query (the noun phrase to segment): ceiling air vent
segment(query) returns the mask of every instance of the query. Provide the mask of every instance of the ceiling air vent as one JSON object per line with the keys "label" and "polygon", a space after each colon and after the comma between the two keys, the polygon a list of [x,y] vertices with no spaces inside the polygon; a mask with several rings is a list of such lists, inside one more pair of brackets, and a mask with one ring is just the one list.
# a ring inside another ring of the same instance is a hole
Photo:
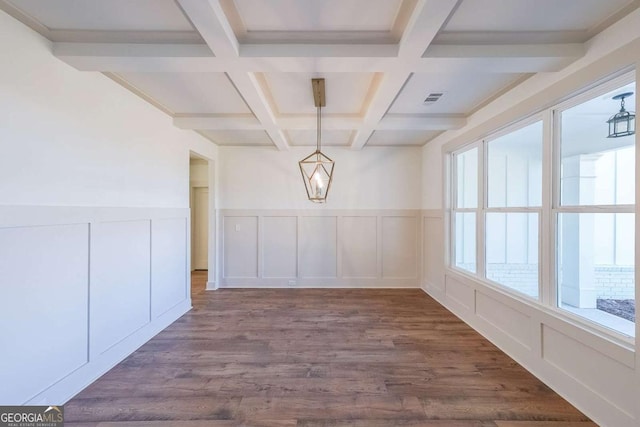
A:
{"label": "ceiling air vent", "polygon": [[423,103],[425,105],[430,105],[436,102],[442,97],[444,93],[442,92],[433,92],[435,93],[430,93],[425,99]]}

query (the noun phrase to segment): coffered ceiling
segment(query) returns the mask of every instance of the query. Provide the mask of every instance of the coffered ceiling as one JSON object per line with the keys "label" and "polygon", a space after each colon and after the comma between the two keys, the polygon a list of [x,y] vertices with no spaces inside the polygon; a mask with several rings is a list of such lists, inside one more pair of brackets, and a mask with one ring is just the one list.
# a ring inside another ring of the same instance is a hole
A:
{"label": "coffered ceiling", "polygon": [[[209,0],[0,0],[0,8],[51,40],[53,54],[75,68],[89,72],[101,72],[172,116],[176,127],[195,130],[219,145],[270,146],[285,150],[292,146],[315,145],[316,121],[310,78],[325,77],[327,104],[323,112],[323,144],[349,147],[423,145],[443,131],[462,127],[471,113],[534,73],[558,71],[584,54],[586,40],[638,7],[639,0]],[[436,102],[424,102],[430,94],[442,94]]]}

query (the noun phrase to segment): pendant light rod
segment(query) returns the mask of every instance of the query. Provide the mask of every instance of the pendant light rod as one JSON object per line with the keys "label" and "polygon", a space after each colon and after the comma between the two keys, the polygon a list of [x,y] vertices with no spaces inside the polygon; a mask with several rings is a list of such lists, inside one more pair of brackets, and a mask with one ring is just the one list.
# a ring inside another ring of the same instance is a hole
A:
{"label": "pendant light rod", "polygon": [[321,150],[321,108],[326,105],[325,88],[325,78],[313,78],[312,81],[312,87],[313,91],[314,103],[317,108],[317,150],[318,154]]}
{"label": "pendant light rod", "polygon": [[321,150],[321,106],[318,106],[317,109],[317,152],[320,152]]}

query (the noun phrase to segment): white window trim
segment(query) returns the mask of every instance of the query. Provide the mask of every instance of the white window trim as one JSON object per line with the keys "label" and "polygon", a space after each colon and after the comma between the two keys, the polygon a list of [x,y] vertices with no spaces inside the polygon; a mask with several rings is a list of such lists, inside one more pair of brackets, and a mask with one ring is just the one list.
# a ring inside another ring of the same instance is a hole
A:
{"label": "white window trim", "polygon": [[[450,163],[449,167],[452,185],[450,185],[450,196],[449,231],[450,240],[449,249],[449,265],[457,271],[468,274],[474,275],[478,273],[479,264],[478,263],[478,251],[479,247],[478,234],[478,216],[481,209],[481,201],[479,193],[475,208],[461,208],[457,207],[458,202],[457,185],[457,178],[458,174],[457,167],[457,157],[466,152],[478,148],[478,163],[477,168],[478,176],[477,183],[479,192],[481,188],[480,176],[481,172],[482,140],[478,140],[473,143],[469,144],[449,154]],[[455,240],[456,236],[455,232],[456,228],[456,213],[466,213],[464,212],[476,213],[476,272],[472,272],[456,266],[456,253]]]}
{"label": "white window trim", "polygon": [[[595,83],[584,91],[539,112],[502,128],[470,144],[464,144],[444,153],[445,193],[444,197],[447,226],[445,269],[474,281],[515,299],[552,314],[557,317],[598,335],[611,339],[627,348],[633,350],[636,339],[584,317],[580,316],[558,306],[557,289],[557,219],[559,213],[636,213],[636,204],[564,206],[560,205],[560,137],[557,121],[558,113],[622,86],[637,80],[635,70],[626,71],[609,80]],[[486,195],[487,177],[484,171],[486,163],[486,143],[540,120],[543,125],[542,179],[542,198],[540,207],[488,208]],[[538,212],[539,225],[539,273],[538,277],[539,295],[535,298],[493,281],[485,277],[485,217],[487,212]],[[457,172],[455,166],[455,156],[478,146],[478,208],[456,208],[457,200],[456,188]],[[476,273],[455,266],[455,212],[476,212]],[[636,226],[636,260],[640,259],[638,235],[639,230]],[[640,170],[640,165],[636,160],[636,176]],[[640,188],[636,188],[636,195],[640,194]],[[636,331],[640,330],[636,319]],[[636,225],[640,222],[636,214]],[[640,158],[637,150],[636,159]]]}
{"label": "white window trim", "polygon": [[[488,174],[483,174],[483,207],[482,211],[483,223],[482,237],[483,257],[482,263],[483,269],[482,279],[500,288],[507,289],[511,292],[529,300],[537,302],[541,300],[542,293],[542,246],[541,241],[542,225],[542,204],[538,206],[496,207],[489,207],[488,192]],[[504,284],[492,280],[486,277],[486,214],[495,212],[500,213],[537,213],[538,221],[538,293],[537,297],[526,294]],[[496,132],[492,133],[483,140],[483,166],[488,165],[488,145],[493,141],[538,122],[541,122],[543,129],[542,141],[544,154],[544,117],[543,113],[537,113],[523,119],[503,128]]]}
{"label": "white window trim", "polygon": [[[558,218],[561,213],[631,213],[635,214],[636,210],[635,204],[605,205],[561,205],[561,138],[559,121],[560,113],[571,108],[612,91],[619,87],[637,81],[635,70],[618,76],[585,91],[549,109],[549,113],[551,117],[552,135],[552,164],[553,168],[552,179],[552,191],[550,215],[552,244],[554,249],[557,245],[558,233]],[[548,304],[553,311],[571,319],[585,326],[612,337],[627,344],[635,344],[635,339],[587,318],[573,313],[561,307],[558,301],[558,255],[555,250],[551,250],[550,256],[547,262],[553,271],[550,296]],[[639,166],[636,162],[636,175]],[[636,230],[636,239],[637,241],[638,230]]]}

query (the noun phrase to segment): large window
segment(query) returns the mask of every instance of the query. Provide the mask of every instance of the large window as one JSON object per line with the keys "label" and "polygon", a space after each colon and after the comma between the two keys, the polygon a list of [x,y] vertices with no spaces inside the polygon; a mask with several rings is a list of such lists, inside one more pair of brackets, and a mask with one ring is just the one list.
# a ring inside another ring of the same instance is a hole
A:
{"label": "large window", "polygon": [[456,178],[454,203],[455,245],[454,263],[456,267],[476,273],[476,228],[478,204],[478,163],[479,159],[477,146],[467,150],[454,155],[454,163]]}
{"label": "large window", "polygon": [[485,275],[487,279],[534,298],[539,297],[539,226],[542,191],[542,160],[543,124],[539,119],[533,123],[511,131],[485,143],[487,162],[487,179],[485,227]]}
{"label": "large window", "polygon": [[[557,221],[557,304],[561,308],[628,335],[633,335],[635,328],[635,249],[635,135],[607,139],[607,130],[602,124],[620,108],[619,102],[611,98],[619,93],[635,92],[635,83],[630,83],[594,93],[582,102],[557,110],[556,121],[559,150],[559,173],[555,182],[560,198],[553,211]],[[627,105],[635,105],[635,95],[625,99]]]}
{"label": "large window", "polygon": [[[607,120],[620,109],[620,102],[612,99],[617,94],[636,91],[634,75],[626,75],[488,137],[452,154],[451,266],[516,295],[531,298],[535,303],[547,305],[575,319],[584,319],[627,336],[635,336],[635,135],[608,139]],[[624,99],[628,109],[636,104],[634,95]]]}

